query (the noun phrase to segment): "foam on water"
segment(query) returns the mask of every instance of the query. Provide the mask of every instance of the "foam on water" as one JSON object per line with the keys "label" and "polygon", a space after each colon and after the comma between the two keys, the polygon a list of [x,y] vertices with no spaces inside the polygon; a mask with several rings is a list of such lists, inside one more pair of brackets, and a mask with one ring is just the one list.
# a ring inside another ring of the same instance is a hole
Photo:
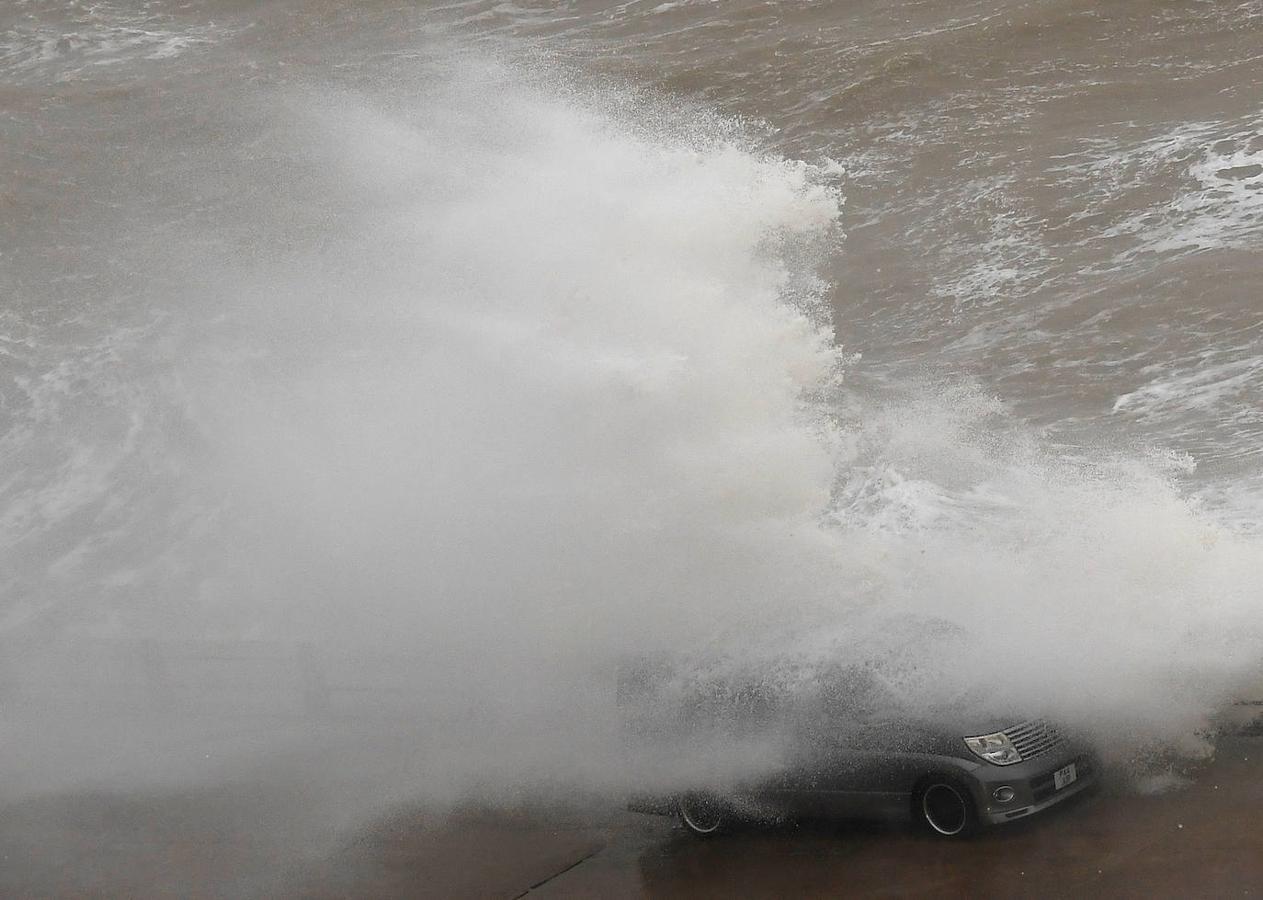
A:
{"label": "foam on water", "polygon": [[[1213,410],[1225,407],[1234,408],[1240,416],[1252,418],[1257,414],[1251,402],[1263,372],[1263,358],[1242,353],[1246,348],[1236,348],[1210,359],[1202,358],[1189,368],[1160,375],[1139,389],[1120,396],[1114,404],[1114,412],[1124,412],[1143,417],[1160,416],[1174,407],[1183,412],[1190,410]],[[1222,356],[1238,358],[1223,361]]]}
{"label": "foam on water", "polygon": [[[1241,247],[1257,235],[1263,202],[1263,139],[1257,126],[1241,128],[1241,123],[1189,122],[1119,149],[1113,145],[1086,150],[1087,161],[1059,167],[1059,172],[1090,177],[1089,190],[1095,199],[1082,215],[1092,216],[1111,209],[1122,195],[1136,196],[1153,195],[1154,200],[1106,228],[1101,237],[1126,241],[1116,261],[1134,260],[1142,256]],[[1164,180],[1175,188],[1172,194]]]}
{"label": "foam on water", "polygon": [[[20,10],[13,10],[14,24],[0,39],[0,70],[11,83],[88,80],[99,75],[103,68],[123,66],[136,61],[170,60],[193,48],[210,44],[219,38],[224,30],[211,24],[180,28],[154,3],[128,4],[76,2],[58,5],[25,3]],[[52,8],[54,15],[37,9],[39,5]]]}

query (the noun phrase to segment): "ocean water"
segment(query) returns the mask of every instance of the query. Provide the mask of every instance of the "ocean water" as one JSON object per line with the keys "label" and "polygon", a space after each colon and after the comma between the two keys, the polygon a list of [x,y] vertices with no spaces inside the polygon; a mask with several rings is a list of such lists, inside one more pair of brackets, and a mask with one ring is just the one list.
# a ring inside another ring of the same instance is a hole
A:
{"label": "ocean water", "polygon": [[962,639],[899,658],[890,689],[935,704],[985,684],[1009,707],[1047,712],[1132,754],[1148,749],[1200,752],[1218,714],[1258,683],[1263,656],[1263,480],[1261,476],[1263,124],[1263,5],[1197,2],[839,4],[824,2],[70,3],[18,0],[0,12],[0,628],[25,665],[65,638],[297,641],[365,656],[395,655],[419,720],[445,723],[423,775],[446,786],[544,773],[602,785],[661,765],[627,766],[608,692],[621,661],[656,655],[755,672],[792,690],[823,665],[888,657],[893,634],[947,626]]}

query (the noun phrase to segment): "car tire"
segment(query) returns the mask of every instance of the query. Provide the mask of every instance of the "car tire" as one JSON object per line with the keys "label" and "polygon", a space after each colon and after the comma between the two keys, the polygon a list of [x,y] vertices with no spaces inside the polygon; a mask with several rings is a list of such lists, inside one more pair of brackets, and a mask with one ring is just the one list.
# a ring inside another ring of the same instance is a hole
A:
{"label": "car tire", "polygon": [[697,837],[711,837],[722,832],[727,822],[728,817],[721,804],[715,796],[707,793],[695,792],[682,795],[677,799],[677,812],[684,828]]}
{"label": "car tire", "polygon": [[938,839],[955,840],[964,839],[976,834],[979,828],[977,811],[970,791],[961,781],[953,777],[935,775],[922,780],[913,794],[912,812],[915,820],[924,831]]}

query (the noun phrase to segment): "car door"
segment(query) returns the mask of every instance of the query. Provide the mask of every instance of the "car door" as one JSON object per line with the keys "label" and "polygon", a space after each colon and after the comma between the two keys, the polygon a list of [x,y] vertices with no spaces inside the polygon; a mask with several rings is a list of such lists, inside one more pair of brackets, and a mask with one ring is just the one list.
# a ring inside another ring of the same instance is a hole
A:
{"label": "car door", "polygon": [[848,671],[820,693],[821,702],[811,704],[800,719],[789,762],[776,785],[786,805],[804,813],[864,817],[904,812],[910,787],[915,779],[915,759],[910,752],[916,741],[915,732],[886,698],[878,693],[872,680]]}

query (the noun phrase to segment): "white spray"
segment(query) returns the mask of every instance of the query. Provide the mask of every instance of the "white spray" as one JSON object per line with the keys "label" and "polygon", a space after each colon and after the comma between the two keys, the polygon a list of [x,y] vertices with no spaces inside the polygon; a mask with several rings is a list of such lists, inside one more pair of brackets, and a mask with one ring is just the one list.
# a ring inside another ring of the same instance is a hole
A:
{"label": "white spray", "polygon": [[[1263,548],[1204,515],[1166,481],[1163,461],[1092,452],[1073,458],[1040,446],[993,401],[968,388],[908,385],[880,404],[842,386],[843,363],[812,263],[838,248],[840,195],[828,172],[754,151],[729,122],[690,123],[621,97],[544,87],[502,68],[464,63],[431,78],[406,99],[317,90],[264,97],[257,129],[230,182],[260,218],[260,248],[245,262],[217,252],[201,263],[203,286],[169,302],[141,340],[109,336],[126,376],[143,380],[119,402],[135,402],[136,444],[119,477],[75,481],[74,465],[22,488],[32,501],[83,488],[104,503],[155,454],[174,470],[176,537],[141,563],[113,544],[103,564],[90,533],[54,578],[104,593],[112,607],[91,626],[127,635],[160,623],[174,633],[309,641],[330,651],[395,658],[423,738],[412,788],[438,794],[540,778],[622,789],[672,777],[659,760],[630,766],[612,702],[615,671],[625,659],[657,656],[759,672],[794,689],[820,664],[884,655],[901,627],[949,622],[964,639],[912,661],[891,684],[928,705],[986,684],[1008,708],[1048,713],[1123,748],[1185,745],[1258,669]],[[163,230],[141,221],[136,239],[192,259],[216,232]],[[100,439],[87,416],[44,420],[33,433],[82,445]],[[193,440],[177,444],[154,417],[173,406]],[[845,338],[846,285],[839,286],[837,331]],[[137,361],[157,352],[164,362],[157,377]]]}

